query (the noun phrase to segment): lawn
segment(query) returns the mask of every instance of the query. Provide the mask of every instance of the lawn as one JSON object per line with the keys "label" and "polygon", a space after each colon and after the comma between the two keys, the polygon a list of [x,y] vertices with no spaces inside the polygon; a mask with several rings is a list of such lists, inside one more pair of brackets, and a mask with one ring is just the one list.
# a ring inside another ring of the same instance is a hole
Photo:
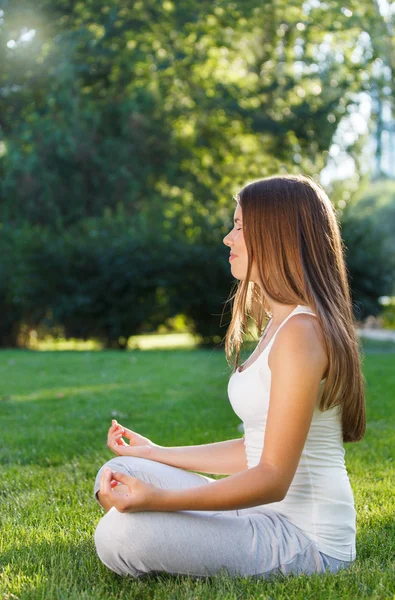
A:
{"label": "lawn", "polygon": [[115,575],[102,565],[96,555],[93,540],[94,529],[103,512],[92,498],[93,481],[99,467],[113,456],[104,443],[112,417],[163,445],[182,445],[206,443],[239,437],[239,421],[228,402],[226,390],[229,373],[223,349],[214,351],[190,348],[160,350],[102,351],[54,351],[4,350],[0,352],[0,596],[3,600],[35,598],[56,599],[209,599],[274,598],[278,599],[335,598],[345,600],[353,598],[386,599],[395,597],[395,488],[394,480],[395,418],[395,355],[391,346],[365,341],[364,373],[367,379],[367,433],[362,443],[346,444],[346,461],[357,508],[357,559],[349,571],[333,575],[288,577],[269,581],[221,575],[205,580],[163,574],[137,581]]}

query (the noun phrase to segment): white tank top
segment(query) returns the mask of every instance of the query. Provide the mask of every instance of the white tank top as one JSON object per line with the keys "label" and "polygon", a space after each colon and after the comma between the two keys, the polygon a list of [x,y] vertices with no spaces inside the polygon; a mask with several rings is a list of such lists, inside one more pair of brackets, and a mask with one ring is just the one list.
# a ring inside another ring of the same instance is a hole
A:
{"label": "white tank top", "polygon": [[[356,555],[355,543],[356,525],[356,517],[353,494],[344,460],[345,451],[343,445],[340,406],[321,412],[318,408],[325,378],[321,382],[311,425],[296,472],[285,498],[281,501],[240,510],[241,513],[273,510],[282,514],[315,542],[320,551],[332,557],[344,560],[354,560]],[[268,363],[270,349],[279,330],[293,314],[307,313],[316,316],[309,306],[298,305],[284,320],[260,355],[243,371],[236,370],[230,378],[228,386],[228,396],[233,409],[244,424],[244,442],[248,468],[258,465],[262,454],[267,417],[270,399],[271,373]]]}

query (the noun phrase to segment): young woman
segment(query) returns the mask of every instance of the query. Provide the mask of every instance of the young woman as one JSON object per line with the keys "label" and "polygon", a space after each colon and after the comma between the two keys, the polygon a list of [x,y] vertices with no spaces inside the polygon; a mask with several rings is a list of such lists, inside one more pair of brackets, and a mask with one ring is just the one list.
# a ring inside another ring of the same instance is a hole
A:
{"label": "young woman", "polygon": [[[165,448],[113,421],[108,433],[108,446],[117,456],[99,470],[94,489],[97,500],[108,511],[99,523],[94,537],[100,560],[116,573],[138,577],[155,571],[204,577],[214,575],[224,569],[231,575],[266,577],[273,573],[322,573],[327,569],[334,572],[351,564],[355,558],[356,517],[353,496],[345,464],[343,443],[362,439],[365,429],[364,383],[341,238],[335,211],[324,190],[309,177],[292,175],[266,178],[246,185],[238,194],[233,228],[223,241],[230,250],[230,269],[239,282],[233,298],[233,316],[225,339],[225,354],[234,367],[227,387],[231,405],[244,424],[244,437],[205,445]],[[248,315],[262,332],[264,321],[269,318],[256,349],[240,368],[239,357],[243,336],[248,327]],[[194,472],[230,475],[218,480]]]}

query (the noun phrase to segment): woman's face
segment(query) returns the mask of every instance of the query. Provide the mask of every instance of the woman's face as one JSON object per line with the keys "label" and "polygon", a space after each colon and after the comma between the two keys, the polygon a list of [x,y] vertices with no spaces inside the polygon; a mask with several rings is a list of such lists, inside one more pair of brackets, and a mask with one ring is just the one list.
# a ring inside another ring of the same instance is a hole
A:
{"label": "woman's face", "polygon": [[[224,237],[223,241],[225,245],[229,246],[230,250],[230,265],[233,276],[237,279],[244,280],[246,276],[248,264],[248,255],[243,233],[243,226],[242,209],[238,202],[234,215],[234,227],[229,234]],[[254,282],[258,282],[258,277],[255,264],[253,264],[250,277],[250,280]]]}

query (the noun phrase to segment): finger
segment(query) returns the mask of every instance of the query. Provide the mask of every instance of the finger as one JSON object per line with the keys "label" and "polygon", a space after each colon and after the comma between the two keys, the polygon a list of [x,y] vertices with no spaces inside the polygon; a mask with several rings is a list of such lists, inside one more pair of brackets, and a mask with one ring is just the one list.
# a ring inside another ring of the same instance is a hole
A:
{"label": "finger", "polygon": [[116,481],[124,484],[130,487],[131,483],[132,485],[133,483],[136,478],[121,472],[113,472],[112,475],[112,479]]}
{"label": "finger", "polygon": [[112,439],[112,440],[109,441],[107,445],[113,452],[118,453],[121,448],[124,448],[124,446],[122,443],[118,443],[117,441]]}
{"label": "finger", "polygon": [[129,435],[133,435],[134,433],[133,431],[129,429],[124,427],[123,429],[125,433],[127,433]]}
{"label": "finger", "polygon": [[110,429],[112,431],[117,431],[118,429],[123,430],[123,428],[116,420],[112,420],[112,423]]}
{"label": "finger", "polygon": [[105,495],[111,492],[111,488],[110,483],[113,478],[112,472],[109,468],[105,467],[102,472],[100,480],[100,489],[101,493]]}
{"label": "finger", "polygon": [[128,445],[123,439],[121,435],[119,439],[116,439],[116,444],[119,445],[124,446],[128,446]]}
{"label": "finger", "polygon": [[111,439],[113,440],[117,443],[125,443],[122,437],[124,433],[120,432],[119,433],[115,433],[110,436]]}
{"label": "finger", "polygon": [[128,440],[132,441],[132,440],[135,436],[135,432],[132,431],[126,428],[124,428],[124,431],[123,436],[127,438]]}
{"label": "finger", "polygon": [[110,444],[115,446],[120,445],[124,446],[129,445],[123,440],[121,432],[120,434],[113,436],[111,436],[110,440]]}
{"label": "finger", "polygon": [[113,436],[120,436],[124,435],[124,430],[122,428],[116,427],[118,428],[109,431],[108,435]]}

